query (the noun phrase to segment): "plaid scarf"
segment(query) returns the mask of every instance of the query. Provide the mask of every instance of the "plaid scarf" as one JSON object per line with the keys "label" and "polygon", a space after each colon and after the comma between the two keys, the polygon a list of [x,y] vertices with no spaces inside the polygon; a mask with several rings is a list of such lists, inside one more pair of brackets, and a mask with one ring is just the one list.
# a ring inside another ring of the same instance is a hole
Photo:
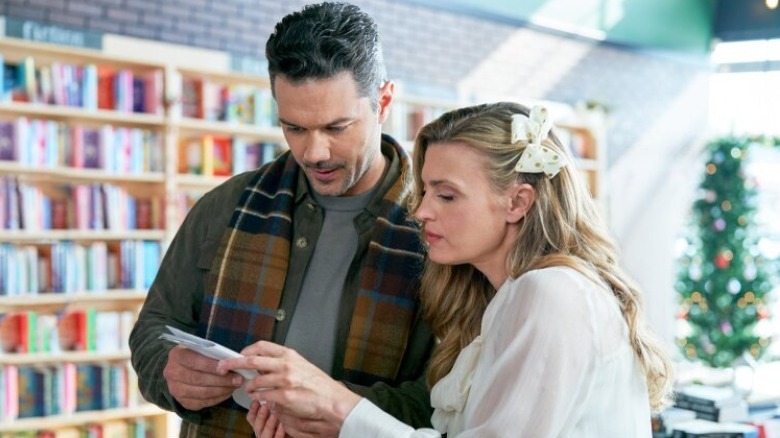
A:
{"label": "plaid scarf", "polygon": [[[271,340],[287,273],[293,229],[292,215],[295,205],[295,189],[300,168],[289,152],[260,169],[245,189],[217,250],[207,279],[199,329],[200,335],[237,351],[258,340]],[[422,248],[417,227],[409,220],[405,202],[409,198],[410,158],[398,145],[391,143],[401,160],[402,174],[381,199],[381,214],[375,220],[367,254],[359,274],[360,279],[343,360],[345,380],[367,385],[380,381],[394,381],[406,349],[406,343],[417,313],[417,288],[423,259]],[[235,432],[248,426],[242,414],[224,403],[204,417],[204,423],[194,435]],[[217,427],[207,432],[209,426]]]}

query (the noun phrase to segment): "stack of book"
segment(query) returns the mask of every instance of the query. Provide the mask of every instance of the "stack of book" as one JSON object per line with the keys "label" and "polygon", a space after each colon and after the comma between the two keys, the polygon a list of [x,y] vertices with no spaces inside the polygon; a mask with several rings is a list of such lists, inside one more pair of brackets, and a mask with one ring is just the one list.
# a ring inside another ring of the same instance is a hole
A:
{"label": "stack of book", "polygon": [[695,412],[697,419],[707,420],[716,422],[745,421],[748,417],[748,405],[745,399],[731,388],[700,385],[690,385],[678,389],[675,398],[675,406],[682,409],[686,409]]}

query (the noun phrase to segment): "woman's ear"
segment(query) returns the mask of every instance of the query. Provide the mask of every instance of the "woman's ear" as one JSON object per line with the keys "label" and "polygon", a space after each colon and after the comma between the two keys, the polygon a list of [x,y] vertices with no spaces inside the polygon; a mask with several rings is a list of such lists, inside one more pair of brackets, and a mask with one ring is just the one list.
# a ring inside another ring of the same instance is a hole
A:
{"label": "woman's ear", "polygon": [[511,194],[510,207],[507,213],[507,222],[512,223],[516,223],[518,222],[527,215],[536,199],[536,193],[534,188],[529,184],[523,183],[521,184],[516,184],[510,191]]}

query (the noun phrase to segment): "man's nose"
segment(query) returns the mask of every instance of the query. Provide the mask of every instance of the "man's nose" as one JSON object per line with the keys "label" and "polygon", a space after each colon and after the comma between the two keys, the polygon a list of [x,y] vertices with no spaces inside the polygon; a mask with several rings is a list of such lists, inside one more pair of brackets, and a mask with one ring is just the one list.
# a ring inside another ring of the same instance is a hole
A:
{"label": "man's nose", "polygon": [[311,132],[306,139],[304,158],[305,162],[310,163],[316,163],[330,160],[330,145],[328,139],[323,135],[317,132]]}

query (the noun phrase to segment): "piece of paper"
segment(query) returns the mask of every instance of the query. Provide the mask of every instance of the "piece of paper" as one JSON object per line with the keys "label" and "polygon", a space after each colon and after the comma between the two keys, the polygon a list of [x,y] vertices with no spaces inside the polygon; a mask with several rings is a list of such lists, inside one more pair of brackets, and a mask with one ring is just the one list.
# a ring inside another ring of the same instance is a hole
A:
{"label": "piece of paper", "polygon": [[[221,345],[217,344],[212,341],[187,333],[174,327],[166,325],[170,333],[163,333],[158,337],[184,346],[205,356],[216,360],[220,360],[240,357],[244,357],[239,353]],[[233,399],[240,405],[248,410],[252,401],[243,386],[233,391]],[[246,382],[260,375],[256,370],[240,369],[234,371],[242,375]]]}

